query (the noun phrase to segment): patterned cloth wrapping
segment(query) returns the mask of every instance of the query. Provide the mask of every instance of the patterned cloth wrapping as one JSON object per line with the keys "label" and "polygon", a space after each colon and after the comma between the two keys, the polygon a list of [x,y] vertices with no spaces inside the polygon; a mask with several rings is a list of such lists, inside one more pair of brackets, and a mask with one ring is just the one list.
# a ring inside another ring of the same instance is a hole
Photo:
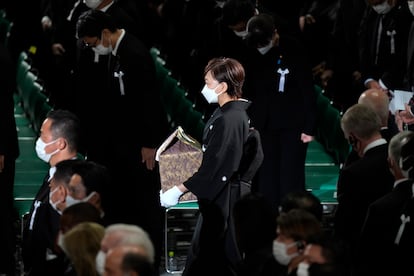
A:
{"label": "patterned cloth wrapping", "polygon": [[[203,154],[199,142],[190,136],[184,133],[183,129],[179,126],[162,144],[157,151],[156,155],[156,159],[159,163],[159,167],[161,183],[161,188],[163,192],[170,189],[175,185],[181,184],[194,174],[197,171],[201,164]],[[179,202],[197,201],[197,199],[195,195],[190,192],[187,192],[180,197]]]}

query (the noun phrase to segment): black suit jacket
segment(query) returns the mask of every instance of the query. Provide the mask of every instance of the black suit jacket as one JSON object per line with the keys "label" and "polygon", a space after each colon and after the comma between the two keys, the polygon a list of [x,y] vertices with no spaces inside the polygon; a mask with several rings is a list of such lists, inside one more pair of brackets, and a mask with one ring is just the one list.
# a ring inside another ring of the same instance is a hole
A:
{"label": "black suit jacket", "polygon": [[11,55],[5,47],[0,42],[0,155],[4,156],[4,167],[0,175],[0,220],[3,225],[0,230],[0,244],[2,244],[0,251],[0,272],[12,271],[15,247],[13,223],[14,219],[14,208],[13,210],[14,196],[15,162],[19,154],[19,147],[15,120],[14,115],[14,100],[13,96],[16,90],[16,69],[12,61]]}
{"label": "black suit jacket", "polygon": [[[51,275],[50,273],[54,274],[63,269],[62,265],[61,253],[55,250],[55,242],[59,228],[60,214],[52,208],[48,201],[49,201],[49,174],[47,174],[44,179],[42,185],[38,191],[30,209],[28,218],[24,221],[22,249],[23,260],[26,272],[30,275]],[[46,256],[47,251],[58,256],[57,258],[52,261],[47,261]]]}
{"label": "black suit jacket", "polygon": [[335,216],[335,234],[339,237],[349,242],[352,248],[357,244],[361,229],[364,222],[368,207],[371,203],[391,191],[394,183],[394,178],[389,169],[387,161],[388,151],[388,144],[383,144],[368,150],[362,158],[353,162],[349,165],[344,167],[340,172],[337,187],[337,196],[338,204]]}
{"label": "black suit jacket", "polygon": [[[362,78],[364,82],[368,77],[377,80],[381,79],[387,87],[394,88],[398,88],[402,87],[405,66],[406,62],[404,58],[406,54],[408,35],[412,15],[406,10],[397,5],[388,13],[382,16],[382,29],[378,54],[378,58],[376,63],[376,51],[379,19],[381,16],[374,11],[369,5],[367,8],[367,12],[362,21],[361,25],[360,40],[359,44],[360,52],[360,59]],[[394,31],[394,36],[389,34]],[[394,52],[391,46],[394,45]]]}
{"label": "black suit jacket", "polygon": [[[245,65],[246,73],[246,78],[244,91],[245,97],[252,101],[252,104],[248,111],[248,113],[252,121],[252,126],[259,130],[262,135],[266,132],[279,131],[283,129],[291,129],[298,130],[309,135],[314,135],[316,116],[316,95],[313,84],[311,70],[307,61],[306,52],[297,39],[286,36],[280,38],[280,42],[279,46],[274,47],[266,54],[262,55],[255,49],[249,53],[248,61]],[[279,92],[279,86],[282,75],[278,73],[278,69],[290,71],[285,76],[284,92]]]}
{"label": "black suit jacket", "polygon": [[410,30],[408,40],[407,50],[406,67],[406,73],[404,79],[404,85],[406,90],[412,91],[412,89],[414,85],[414,22],[412,22],[410,26]]}
{"label": "black suit jacket", "polygon": [[410,199],[412,195],[412,190],[413,180],[406,180],[397,185],[392,191],[374,202],[370,205],[361,234],[358,253],[359,252],[357,269],[358,275],[399,275],[396,270],[403,272],[407,270],[410,264],[406,262],[405,256],[412,256],[412,253],[403,251],[397,246],[394,243],[397,233],[401,224],[400,216],[404,207]]}
{"label": "black suit jacket", "polygon": [[9,52],[7,48],[0,44],[0,120],[0,155],[5,155],[13,160],[14,160],[18,157],[19,153],[16,125],[14,115],[14,100],[13,96],[16,88],[16,74],[15,76],[16,69]]}

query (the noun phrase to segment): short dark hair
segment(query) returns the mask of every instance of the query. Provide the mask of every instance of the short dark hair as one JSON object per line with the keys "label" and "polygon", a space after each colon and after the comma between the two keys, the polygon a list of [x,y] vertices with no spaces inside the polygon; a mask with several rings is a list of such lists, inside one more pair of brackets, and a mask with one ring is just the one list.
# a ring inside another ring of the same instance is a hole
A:
{"label": "short dark hair", "polygon": [[53,178],[57,181],[66,183],[67,186],[73,174],[73,169],[74,165],[83,161],[79,159],[69,159],[67,160],[63,160],[57,163],[56,166],[56,171],[53,176]]}
{"label": "short dark hair", "polygon": [[47,119],[51,119],[51,131],[53,139],[56,139],[61,137],[66,139],[68,146],[71,151],[77,151],[80,143],[80,135],[81,131],[80,126],[80,121],[78,117],[73,113],[67,110],[58,109],[56,110],[51,110],[47,115]]}
{"label": "short dark hair", "polygon": [[83,222],[94,222],[100,224],[102,224],[101,212],[92,204],[88,202],[79,202],[79,203],[69,206],[63,210],[60,220],[60,227],[63,232],[67,231],[76,225]]}
{"label": "short dark hair", "polygon": [[230,96],[234,96],[241,97],[242,93],[242,88],[244,83],[245,77],[245,72],[243,67],[240,62],[234,59],[222,57],[223,58],[214,58],[209,61],[204,70],[204,74],[210,71],[211,75],[219,82],[224,82],[228,85],[227,94]]}
{"label": "short dark hair", "polygon": [[112,32],[115,32],[117,28],[117,25],[114,19],[109,15],[104,12],[99,10],[91,9],[81,14],[78,19],[76,29],[78,39],[86,36],[91,37],[101,37],[102,29],[108,29]]}
{"label": "short dark hair", "polygon": [[276,29],[273,17],[268,14],[263,13],[256,15],[249,20],[247,26],[247,31],[248,33],[246,37],[246,42],[248,46],[255,48],[262,46],[267,45],[272,38]]}
{"label": "short dark hair", "polygon": [[315,195],[308,191],[293,191],[284,196],[281,202],[279,210],[281,212],[287,213],[289,211],[296,208],[303,209],[311,213],[320,221],[322,221],[323,215],[323,207],[320,200]]}
{"label": "short dark hair", "polygon": [[253,1],[247,0],[229,0],[225,2],[222,11],[222,15],[221,20],[224,25],[229,26],[235,25],[241,22],[247,22],[255,13],[255,7],[252,2]]}
{"label": "short dark hair", "polygon": [[129,252],[124,255],[124,256],[122,260],[121,267],[124,273],[125,272],[132,271],[137,272],[141,276],[149,276],[153,275],[154,270],[153,265],[149,262],[148,258],[140,254],[133,252]]}
{"label": "short dark hair", "polygon": [[108,170],[105,166],[93,161],[88,161],[84,160],[86,161],[75,164],[73,168],[73,173],[81,176],[84,187],[85,186],[87,195],[94,191],[99,193],[102,197],[103,189],[109,185],[110,181],[110,175]]}

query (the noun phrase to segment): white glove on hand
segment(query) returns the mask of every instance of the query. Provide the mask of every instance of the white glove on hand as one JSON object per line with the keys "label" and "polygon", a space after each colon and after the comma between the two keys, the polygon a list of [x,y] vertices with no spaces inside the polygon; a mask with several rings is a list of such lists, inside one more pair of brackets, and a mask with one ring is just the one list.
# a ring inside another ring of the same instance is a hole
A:
{"label": "white glove on hand", "polygon": [[163,193],[161,189],[160,192],[160,200],[161,206],[168,208],[177,204],[180,196],[184,193],[182,192],[181,192],[177,186],[174,186],[174,187],[170,189]]}

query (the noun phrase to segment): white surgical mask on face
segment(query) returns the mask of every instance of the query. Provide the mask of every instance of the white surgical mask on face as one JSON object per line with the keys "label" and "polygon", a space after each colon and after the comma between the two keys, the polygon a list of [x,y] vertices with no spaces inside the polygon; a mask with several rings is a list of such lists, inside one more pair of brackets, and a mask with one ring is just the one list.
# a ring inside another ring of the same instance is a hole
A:
{"label": "white surgical mask on face", "polygon": [[242,30],[244,31],[232,31],[234,32],[236,36],[243,38],[243,39],[247,36],[248,32],[247,30]]}
{"label": "white surgical mask on face", "polygon": [[58,187],[56,187],[53,191],[51,190],[49,194],[49,203],[55,211],[56,211],[60,214],[62,214],[62,212],[58,209],[57,205],[61,203],[63,201],[59,200],[57,202],[53,202],[52,199],[53,194],[57,192],[58,191]]}
{"label": "white surgical mask on face", "polygon": [[95,260],[96,262],[96,269],[99,274],[99,275],[103,275],[105,271],[105,265],[106,253],[105,253],[101,250],[100,250],[97,255]]}
{"label": "white surgical mask on face", "polygon": [[218,96],[225,92],[224,91],[218,94],[215,92],[215,88],[213,89],[208,88],[208,87],[209,86],[205,85],[202,90],[201,92],[203,96],[204,96],[208,103],[218,103]]}
{"label": "white surgical mask on face", "polygon": [[35,149],[38,157],[45,162],[49,162],[52,155],[56,154],[59,150],[60,149],[57,149],[53,152],[48,154],[45,150],[45,147],[54,143],[58,140],[57,139],[48,143],[43,142],[43,140],[39,137],[36,142],[36,144]]}
{"label": "white surgical mask on face", "polygon": [[96,54],[103,55],[107,55],[111,53],[112,51],[112,46],[110,43],[108,47],[103,46],[102,41],[103,43],[103,34],[101,34],[101,37],[100,44],[99,44],[94,47],[92,47],[92,49]]}
{"label": "white surgical mask on face", "polygon": [[375,11],[376,12],[379,14],[383,15],[388,13],[392,8],[388,3],[388,1],[387,0],[382,3],[377,5],[372,6],[372,7]]}
{"label": "white surgical mask on face", "polygon": [[414,16],[414,1],[407,1],[408,5],[408,7],[412,15]]}
{"label": "white surgical mask on face", "polygon": [[308,264],[310,263],[300,262],[297,269],[296,275],[299,276],[309,276],[309,271],[308,271],[310,264]]}
{"label": "white surgical mask on face", "polygon": [[86,4],[86,6],[90,8],[91,9],[95,9],[101,4],[103,0],[86,0],[82,1]]}
{"label": "white surgical mask on face", "polygon": [[264,55],[268,52],[270,51],[270,50],[273,46],[273,40],[270,40],[268,44],[266,46],[258,48],[256,49],[263,55]]}
{"label": "white surgical mask on face", "polygon": [[93,191],[86,197],[82,199],[76,199],[69,195],[67,195],[65,200],[66,204],[66,208],[70,206],[74,205],[78,203],[84,202],[88,202],[96,192],[94,191]]}
{"label": "white surgical mask on face", "polygon": [[285,244],[285,243],[275,240],[273,243],[273,254],[276,260],[282,265],[288,265],[293,257],[299,256],[297,252],[289,255],[287,252],[288,248],[295,246],[296,243],[292,243],[288,245]]}

